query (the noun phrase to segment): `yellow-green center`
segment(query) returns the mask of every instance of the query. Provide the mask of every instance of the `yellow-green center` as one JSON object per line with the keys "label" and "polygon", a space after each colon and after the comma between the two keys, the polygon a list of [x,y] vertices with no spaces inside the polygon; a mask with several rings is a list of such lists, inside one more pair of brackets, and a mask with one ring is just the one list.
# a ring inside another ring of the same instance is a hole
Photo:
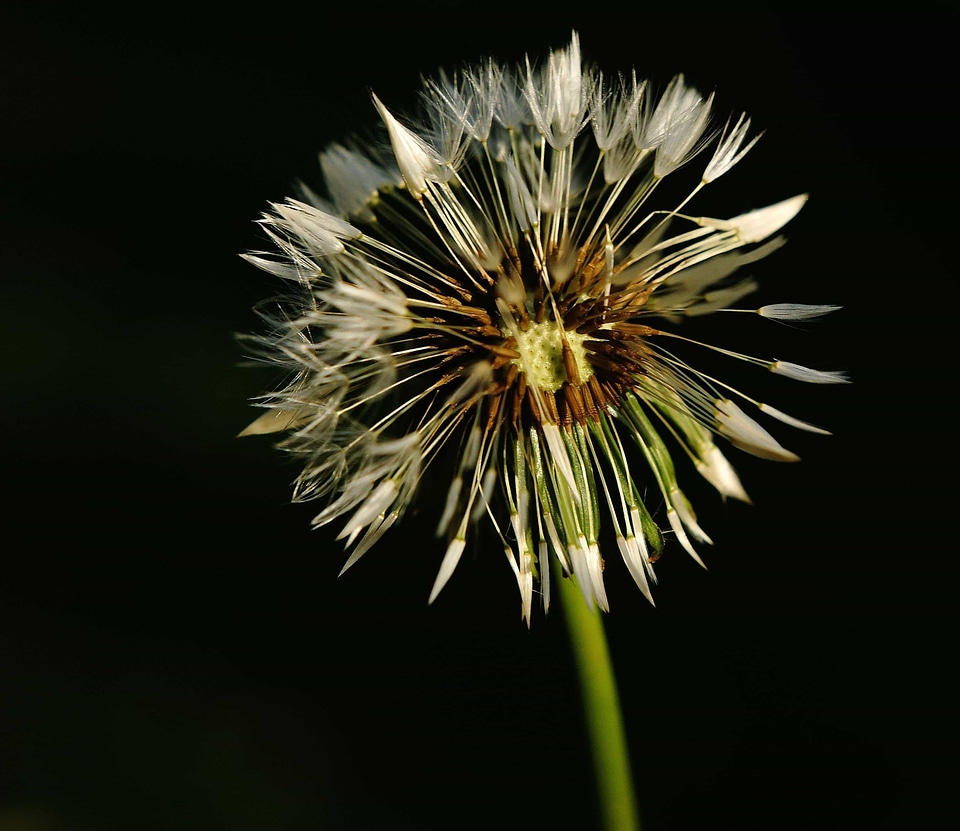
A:
{"label": "yellow-green center", "polygon": [[[515,362],[527,376],[527,382],[545,391],[556,392],[565,381],[585,383],[594,373],[583,345],[588,336],[572,331],[563,332],[555,320],[532,324],[517,335],[518,347],[522,357]],[[579,379],[569,378],[566,369],[563,350],[563,337],[565,337],[579,375]]]}

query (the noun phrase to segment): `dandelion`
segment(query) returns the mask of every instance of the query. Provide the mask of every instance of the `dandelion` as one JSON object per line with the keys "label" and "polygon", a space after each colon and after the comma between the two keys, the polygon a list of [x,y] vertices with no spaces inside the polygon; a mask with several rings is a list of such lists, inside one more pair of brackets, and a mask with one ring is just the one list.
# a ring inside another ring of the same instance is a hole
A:
{"label": "dandelion", "polygon": [[[669,539],[701,564],[700,547],[711,543],[679,481],[697,473],[725,498],[750,501],[719,440],[763,459],[796,461],[767,428],[775,422],[819,434],[827,431],[778,410],[687,362],[684,351],[697,348],[808,384],[844,384],[844,374],[738,353],[685,335],[683,319],[735,309],[776,321],[808,321],[837,308],[781,302],[749,311],[735,306],[757,286],[734,274],[782,245],[781,229],[804,207],[805,194],[729,218],[698,217],[687,208],[701,189],[729,173],[756,143],[744,114],[717,129],[713,124],[713,95],[705,98],[678,76],[658,96],[635,76],[610,78],[582,62],[576,34],[567,47],[513,69],[489,62],[425,82],[422,117],[407,122],[373,96],[386,135],[382,147],[336,144],[320,155],[327,196],[304,189],[300,198],[273,205],[260,223],[276,250],[247,255],[248,261],[289,282],[289,296],[261,310],[268,332],[251,340],[259,357],[286,370],[288,383],[258,402],[268,410],[243,433],[286,432],[281,446],[303,460],[294,499],[323,501],[314,526],[340,521],[350,568],[395,525],[414,500],[430,467],[450,473],[437,510],[439,568],[430,601],[446,586],[479,525],[502,547],[519,588],[523,618],[530,624],[536,593],[549,606],[551,559],[575,579],[588,604],[608,610],[603,561],[612,542],[640,590],[652,602],[655,563]],[[677,195],[662,183],[692,177]]]}

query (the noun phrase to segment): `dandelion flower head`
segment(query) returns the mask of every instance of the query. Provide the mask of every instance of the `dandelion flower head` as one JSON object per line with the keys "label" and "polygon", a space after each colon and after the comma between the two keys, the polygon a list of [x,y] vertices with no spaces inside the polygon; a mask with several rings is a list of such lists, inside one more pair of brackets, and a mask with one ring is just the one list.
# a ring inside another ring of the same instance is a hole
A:
{"label": "dandelion flower head", "polygon": [[[245,258],[287,282],[288,295],[260,309],[267,332],[252,339],[258,357],[284,369],[286,385],[258,401],[268,410],[243,433],[285,432],[281,446],[302,460],[294,499],[322,501],[314,526],[339,521],[348,552],[346,571],[395,525],[416,497],[436,504],[439,570],[429,600],[444,588],[474,535],[506,554],[529,626],[536,594],[549,605],[551,557],[577,581],[587,602],[608,610],[603,561],[613,542],[640,591],[652,602],[655,563],[668,539],[701,563],[698,547],[710,542],[679,482],[697,472],[724,497],[749,500],[718,439],[765,460],[796,461],[760,421],[776,421],[807,431],[824,432],[698,370],[674,353],[681,342],[808,383],[844,383],[842,374],[734,352],[681,335],[684,318],[727,311],[757,287],[734,273],[781,246],[780,230],[803,208],[804,194],[730,218],[698,217],[687,208],[701,190],[729,172],[755,144],[746,115],[715,125],[712,102],[676,76],[658,95],[635,75],[610,77],[583,63],[576,33],[567,47],[551,52],[545,62],[506,68],[493,60],[424,82],[421,120],[404,121],[373,96],[385,133],[381,145],[334,144],[319,155],[326,195],[303,188],[299,198],[272,205],[260,224],[276,249]],[[774,320],[808,320],[837,308],[786,303],[748,310]],[[665,179],[694,179],[678,197],[658,205]],[[424,494],[425,473],[444,484]]]}

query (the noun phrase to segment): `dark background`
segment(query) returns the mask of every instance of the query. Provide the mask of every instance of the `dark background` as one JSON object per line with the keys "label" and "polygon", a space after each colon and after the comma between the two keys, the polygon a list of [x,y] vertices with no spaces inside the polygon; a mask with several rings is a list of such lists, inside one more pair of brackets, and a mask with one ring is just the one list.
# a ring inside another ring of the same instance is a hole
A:
{"label": "dark background", "polygon": [[5,831],[596,828],[594,794],[577,693],[560,612],[522,626],[514,581],[497,546],[475,546],[432,609],[425,602],[441,554],[424,517],[415,517],[338,581],[343,556],[333,530],[309,531],[312,506],[287,505],[294,468],[264,440],[233,438],[254,414],[246,402],[273,381],[268,371],[242,368],[234,333],[258,329],[250,307],[277,287],[235,254],[262,245],[252,220],[300,177],[318,186],[317,150],[374,122],[369,88],[397,111],[412,107],[420,75],[492,54],[512,62],[565,44],[576,26],[586,56],[609,72],[631,68],[664,84],[675,71],[718,96],[718,112],[746,110],[766,136],[740,167],[713,187],[706,203],[729,215],[809,190],[812,200],[789,228],[790,245],[758,266],[766,301],[843,303],[845,311],[803,330],[751,329],[784,359],[852,372],[852,387],[815,388],[769,382],[772,403],[835,430],[833,438],[778,432],[805,460],[786,467],[735,457],[755,506],[725,505],[694,483],[689,490],[714,541],[704,573],[674,545],[660,563],[656,610],[647,606],[620,565],[610,562],[610,628],[646,829],[955,829],[959,812],[944,798],[956,784],[956,345],[957,283],[947,249],[956,232],[957,15],[947,3],[915,3],[897,16],[806,5],[804,14],[736,4],[712,15],[681,6],[588,4],[578,11],[418,1],[301,7],[279,4],[216,11],[168,3],[105,11],[40,3],[0,11],[0,338],[4,553],[0,573],[0,830]]}

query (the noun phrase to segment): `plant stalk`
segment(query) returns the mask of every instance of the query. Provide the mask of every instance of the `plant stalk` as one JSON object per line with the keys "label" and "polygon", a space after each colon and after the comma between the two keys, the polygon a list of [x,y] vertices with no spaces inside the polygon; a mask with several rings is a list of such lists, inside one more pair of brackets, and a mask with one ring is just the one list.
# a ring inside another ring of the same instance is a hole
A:
{"label": "plant stalk", "polygon": [[581,694],[592,755],[603,827],[607,831],[641,831],[620,703],[601,613],[596,607],[589,608],[573,577],[563,578],[558,573],[559,592],[581,688]]}

